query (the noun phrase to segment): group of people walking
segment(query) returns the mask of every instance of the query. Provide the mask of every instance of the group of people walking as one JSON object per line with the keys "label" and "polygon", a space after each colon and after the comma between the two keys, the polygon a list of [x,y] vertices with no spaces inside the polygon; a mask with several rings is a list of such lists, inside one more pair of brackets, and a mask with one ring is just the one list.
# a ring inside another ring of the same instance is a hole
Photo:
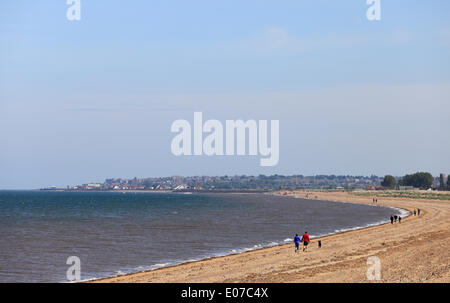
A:
{"label": "group of people walking", "polygon": [[[401,216],[397,215],[392,215],[391,214],[390,219],[392,225],[393,223],[399,221],[397,222],[401,223],[401,218],[402,220]],[[421,211],[418,207],[417,211],[415,208],[413,211],[413,215],[415,216],[417,216],[415,215],[420,216],[420,211]]]}
{"label": "group of people walking", "polygon": [[[295,252],[298,252],[300,247],[300,243],[303,243],[303,251],[307,251],[307,248],[310,242],[310,238],[307,232],[306,232],[300,237],[297,233],[294,238],[295,248]],[[402,219],[400,215],[391,215],[390,217],[391,225],[395,222],[401,223]],[[418,215],[419,217],[420,213],[420,209],[418,207],[417,211],[415,208],[413,212],[414,216]],[[321,241],[318,241],[318,245],[320,249],[321,246]],[[377,200],[375,197],[373,201],[373,202],[377,204]]]}
{"label": "group of people walking", "polygon": [[[301,238],[297,233],[294,238],[295,248],[295,252],[298,252],[299,250],[300,243],[303,243],[303,251],[307,251],[308,244],[310,243],[310,238],[307,232],[305,232]],[[320,242],[319,245],[321,244]]]}
{"label": "group of people walking", "polygon": [[391,215],[390,218],[391,224],[392,224],[398,220],[399,223],[401,223],[401,218],[402,220],[401,216],[393,215]]}

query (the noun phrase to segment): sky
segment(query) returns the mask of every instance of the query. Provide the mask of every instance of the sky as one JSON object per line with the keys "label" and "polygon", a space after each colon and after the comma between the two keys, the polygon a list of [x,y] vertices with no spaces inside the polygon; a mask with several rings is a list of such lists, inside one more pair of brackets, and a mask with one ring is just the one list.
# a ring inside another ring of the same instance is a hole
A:
{"label": "sky", "polygon": [[[370,5],[364,0],[338,1],[252,1],[181,1],[175,0],[155,1],[81,0],[80,20],[68,21],[66,0],[1,0],[0,5],[0,189],[25,189],[99,182],[111,177],[134,178],[180,175],[292,174],[381,175],[390,174],[398,176],[419,171],[450,174],[450,0],[381,0],[381,20],[369,21],[365,14]],[[171,124],[178,119],[192,120],[195,111],[202,111],[204,119],[231,120],[280,120],[280,157],[277,166],[263,167],[259,165],[260,156],[174,156],[170,147],[175,134],[170,131]]]}

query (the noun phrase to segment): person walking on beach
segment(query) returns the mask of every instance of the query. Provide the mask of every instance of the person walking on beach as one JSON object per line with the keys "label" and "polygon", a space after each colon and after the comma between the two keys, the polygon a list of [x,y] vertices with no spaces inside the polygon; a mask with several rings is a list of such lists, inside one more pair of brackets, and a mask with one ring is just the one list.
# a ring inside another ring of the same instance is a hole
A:
{"label": "person walking on beach", "polygon": [[392,214],[390,217],[391,224],[393,224],[394,218]]}
{"label": "person walking on beach", "polygon": [[307,251],[307,247],[310,241],[310,240],[309,236],[307,232],[306,231],[302,237],[303,243],[303,251]]}
{"label": "person walking on beach", "polygon": [[298,252],[301,239],[299,235],[297,233],[294,238],[295,248],[295,252]]}
{"label": "person walking on beach", "polygon": [[399,223],[401,223],[401,216],[398,217]]}
{"label": "person walking on beach", "polygon": [[416,216],[416,210],[413,211],[414,216]]}
{"label": "person walking on beach", "polygon": [[420,215],[420,209],[418,207],[417,211],[419,217]]}
{"label": "person walking on beach", "polygon": [[394,221],[397,222],[398,216],[396,215],[394,215]]}

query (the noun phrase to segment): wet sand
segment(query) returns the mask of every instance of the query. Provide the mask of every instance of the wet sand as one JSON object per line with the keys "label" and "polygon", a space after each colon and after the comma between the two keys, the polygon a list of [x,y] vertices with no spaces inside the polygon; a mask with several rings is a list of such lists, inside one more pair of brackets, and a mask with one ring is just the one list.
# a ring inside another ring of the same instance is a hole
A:
{"label": "wet sand", "polygon": [[[420,216],[412,216],[402,219],[401,223],[389,223],[314,239],[310,244],[307,252],[294,253],[294,244],[288,244],[237,254],[203,260],[155,270],[92,281],[101,283],[114,282],[132,283],[139,282],[290,282],[373,282],[368,280],[366,274],[371,264],[367,264],[368,257],[377,256],[381,263],[381,280],[375,282],[450,282],[450,201],[425,199],[383,198],[378,197],[378,205],[398,207],[412,211],[418,208],[422,209]],[[355,196],[345,192],[309,192],[314,199],[373,204],[372,197]],[[306,191],[287,192],[287,194],[305,198]],[[322,241],[322,248],[318,249],[317,240]]]}

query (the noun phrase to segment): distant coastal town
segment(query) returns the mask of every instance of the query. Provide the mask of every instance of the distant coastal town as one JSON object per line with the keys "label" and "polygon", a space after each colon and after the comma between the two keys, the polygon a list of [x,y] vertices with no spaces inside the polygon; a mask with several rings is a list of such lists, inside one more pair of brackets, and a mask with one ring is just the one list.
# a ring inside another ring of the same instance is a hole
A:
{"label": "distant coastal town", "polygon": [[450,189],[450,179],[443,174],[438,177],[434,177],[428,173],[419,172],[414,174],[398,177],[387,175],[383,177],[376,176],[324,175],[309,176],[295,175],[286,176],[277,174],[268,176],[264,175],[252,176],[241,175],[231,176],[192,176],[188,177],[178,176],[151,178],[134,178],[130,179],[114,178],[107,179],[102,183],[89,183],[61,188],[53,186],[40,189],[43,190],[91,191],[173,191],[257,191],[261,192],[279,190],[316,189],[343,190],[374,190],[395,189],[404,190],[425,189],[446,190]]}

